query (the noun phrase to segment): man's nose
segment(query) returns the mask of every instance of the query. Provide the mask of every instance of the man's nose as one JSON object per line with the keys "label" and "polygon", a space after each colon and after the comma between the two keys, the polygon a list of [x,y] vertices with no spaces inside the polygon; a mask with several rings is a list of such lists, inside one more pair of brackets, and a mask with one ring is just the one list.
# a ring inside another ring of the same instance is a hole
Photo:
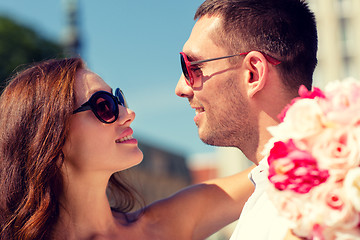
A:
{"label": "man's nose", "polygon": [[179,80],[175,89],[175,94],[180,97],[188,98],[193,96],[193,90],[186,82],[185,78],[183,74],[182,73],[179,79]]}

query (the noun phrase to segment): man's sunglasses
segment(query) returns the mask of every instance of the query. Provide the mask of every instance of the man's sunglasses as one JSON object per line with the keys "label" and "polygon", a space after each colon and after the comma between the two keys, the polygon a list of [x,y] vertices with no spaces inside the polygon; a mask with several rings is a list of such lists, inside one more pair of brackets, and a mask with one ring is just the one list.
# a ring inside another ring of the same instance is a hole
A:
{"label": "man's sunglasses", "polygon": [[[197,65],[201,63],[213,61],[228,58],[234,57],[236,56],[247,55],[249,52],[240,53],[238,54],[220,57],[197,61],[189,61],[188,58],[184,52],[180,52],[180,58],[182,70],[186,80],[186,82],[189,86],[194,87],[199,87],[201,82],[197,80],[200,78],[195,78],[193,74],[192,66]],[[281,63],[280,61],[264,53],[262,53],[269,63],[274,64],[272,65],[277,65]]]}
{"label": "man's sunglasses", "polygon": [[119,113],[119,104],[127,109],[128,106],[123,93],[118,87],[115,91],[115,96],[108,92],[104,91],[98,91],[93,94],[88,101],[83,104],[77,109],[73,111],[73,114],[84,111],[91,110],[94,114],[101,122],[109,124],[114,122],[118,119]]}

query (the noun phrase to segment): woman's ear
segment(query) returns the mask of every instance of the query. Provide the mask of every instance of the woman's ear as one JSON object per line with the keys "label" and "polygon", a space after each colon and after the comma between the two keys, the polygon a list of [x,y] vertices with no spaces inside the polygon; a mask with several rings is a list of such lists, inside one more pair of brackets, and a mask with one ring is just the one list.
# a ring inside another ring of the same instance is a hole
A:
{"label": "woman's ear", "polygon": [[256,51],[252,51],[246,55],[245,60],[244,58],[245,69],[248,73],[246,80],[248,97],[251,98],[264,87],[268,76],[268,63],[266,59],[262,53]]}

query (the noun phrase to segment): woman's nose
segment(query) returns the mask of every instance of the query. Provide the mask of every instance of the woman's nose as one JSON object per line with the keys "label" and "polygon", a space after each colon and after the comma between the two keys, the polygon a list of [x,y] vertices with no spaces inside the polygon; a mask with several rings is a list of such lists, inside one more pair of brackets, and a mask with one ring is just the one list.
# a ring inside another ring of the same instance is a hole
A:
{"label": "woman's nose", "polygon": [[129,125],[134,121],[135,117],[135,112],[132,110],[128,108],[121,106],[119,106],[119,118],[118,120],[121,125],[129,124]]}

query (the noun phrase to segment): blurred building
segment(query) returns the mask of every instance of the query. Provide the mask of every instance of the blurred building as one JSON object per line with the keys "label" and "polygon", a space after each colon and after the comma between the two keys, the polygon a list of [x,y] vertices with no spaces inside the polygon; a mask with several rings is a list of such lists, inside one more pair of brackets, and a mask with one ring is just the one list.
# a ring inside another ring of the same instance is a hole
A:
{"label": "blurred building", "polygon": [[[242,153],[239,149],[235,148],[220,147],[216,147],[216,151],[213,153],[207,153],[197,154],[193,155],[188,158],[188,163],[194,184],[201,182],[211,179],[219,177],[228,176],[236,173],[251,166],[252,164]],[[236,222],[234,222],[219,231],[211,236],[206,239],[208,240],[228,240],[230,237],[236,225]]]}
{"label": "blurred building", "polygon": [[162,148],[153,146],[146,142],[139,141],[139,147],[142,151],[144,155],[143,161],[137,166],[131,169],[132,173],[133,182],[139,192],[144,198],[146,205],[156,200],[167,197],[179,190],[191,184],[191,175],[186,163],[186,157],[180,154],[171,152]]}
{"label": "blurred building", "polygon": [[69,57],[76,57],[81,55],[81,48],[82,44],[80,30],[79,13],[78,0],[62,0],[62,1],[64,8],[66,19],[66,25],[64,30],[62,42],[65,49],[64,50],[64,54]]}
{"label": "blurred building", "polygon": [[318,60],[318,65],[315,72],[314,81],[315,85],[322,88],[326,83],[330,81],[343,79],[350,76],[360,79],[360,1],[358,0],[308,0],[309,6],[314,12],[316,17],[317,23],[319,42]]}
{"label": "blurred building", "polygon": [[211,179],[215,178],[219,175],[218,170],[219,172],[216,155],[212,153],[201,153],[190,156],[187,160],[187,161],[190,171],[192,179],[192,183],[195,184]]}

